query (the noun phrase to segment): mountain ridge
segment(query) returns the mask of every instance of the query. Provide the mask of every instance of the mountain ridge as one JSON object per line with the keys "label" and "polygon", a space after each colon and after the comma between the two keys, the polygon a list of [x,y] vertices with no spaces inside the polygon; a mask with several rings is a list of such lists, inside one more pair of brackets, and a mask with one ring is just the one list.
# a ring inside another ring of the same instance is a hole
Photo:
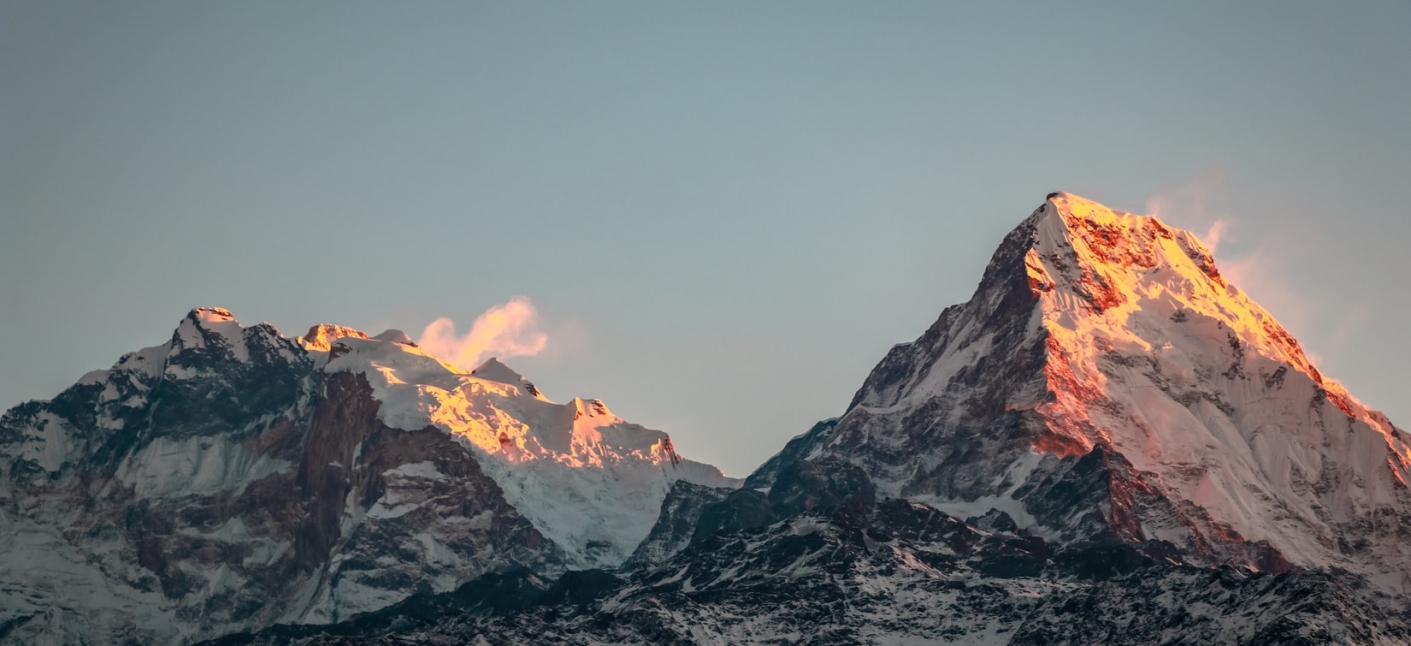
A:
{"label": "mountain ridge", "polygon": [[[889,495],[909,496],[962,514],[992,503],[1034,528],[1063,534],[1117,531],[1132,539],[1170,541],[1214,564],[1232,559],[1250,565],[1287,559],[1306,565],[1349,567],[1373,574],[1394,571],[1408,563],[1400,528],[1365,528],[1381,510],[1406,518],[1411,508],[1405,485],[1411,458],[1409,439],[1381,413],[1367,409],[1319,371],[1275,319],[1222,277],[1208,251],[1194,234],[1169,227],[1155,218],[1122,213],[1065,193],[1054,193],[1004,239],[970,302],[948,308],[916,342],[896,345],[870,374],[844,414],[826,434],[816,429],[801,458],[837,455],[863,466]],[[1098,524],[1081,530],[1088,517],[1043,499],[1044,483],[1073,460],[1099,449],[1122,485],[1110,486]],[[1350,546],[1361,539],[1381,542],[1375,553],[1361,554]],[[1250,544],[1267,544],[1279,553],[1247,552]],[[1382,583],[1400,586],[1400,574]]]}
{"label": "mountain ridge", "polygon": [[469,583],[459,596],[424,597],[394,611],[367,615],[327,632],[303,628],[232,637],[228,644],[374,643],[391,635],[408,644],[618,643],[1023,644],[1400,644],[1408,641],[1411,524],[1405,480],[1406,435],[1321,374],[1279,322],[1224,279],[1201,240],[1152,218],[1117,212],[1070,194],[1054,193],[1001,242],[970,302],[948,307],[917,341],[897,345],[878,363],[841,416],[820,422],[763,463],[738,491],[682,485],[673,488],[649,537],[623,567],[515,587],[513,608],[486,606],[483,589],[505,590],[503,580]]}
{"label": "mountain ridge", "polygon": [[[179,600],[171,643],[216,637],[219,643],[526,643],[1009,643],[1400,644],[1411,638],[1411,437],[1321,373],[1279,321],[1225,279],[1200,238],[1150,217],[1119,212],[1068,193],[1053,193],[1001,241],[969,302],[947,307],[920,337],[887,351],[841,414],[792,439],[742,483],[677,455],[667,434],[626,423],[595,399],[555,404],[523,377],[493,359],[466,373],[429,355],[396,330],[374,336],[325,324],[292,341],[266,325],[242,328],[225,309],[192,310],[165,347],[127,355],[105,375],[92,374],[53,401],[16,407],[0,421],[0,519],[66,527],[63,532],[0,532],[0,544],[31,554],[78,549],[103,529],[59,512],[78,503],[126,524],[87,553],[141,593],[102,616],[151,614]],[[27,610],[0,617],[0,642],[57,624],[43,597],[10,580],[0,561],[0,593]],[[247,581],[297,581],[281,615],[265,610],[231,580]],[[65,476],[68,455],[84,455],[91,473]]]}
{"label": "mountain ridge", "polygon": [[527,381],[493,360],[484,379],[431,357],[395,329],[375,336],[335,325],[316,325],[303,337],[288,339],[267,323],[243,327],[223,308],[196,308],[186,314],[166,343],[124,355],[108,370],[92,371],[52,400],[21,403],[0,417],[0,621],[10,643],[48,637],[62,644],[108,634],[107,639],[170,644],[284,621],[327,622],[386,606],[419,591],[446,591],[485,573],[524,568],[551,575],[571,567],[613,565],[627,558],[647,533],[672,482],[681,479],[728,487],[739,482],[676,454],[667,434],[622,421],[597,399],[554,404]]}

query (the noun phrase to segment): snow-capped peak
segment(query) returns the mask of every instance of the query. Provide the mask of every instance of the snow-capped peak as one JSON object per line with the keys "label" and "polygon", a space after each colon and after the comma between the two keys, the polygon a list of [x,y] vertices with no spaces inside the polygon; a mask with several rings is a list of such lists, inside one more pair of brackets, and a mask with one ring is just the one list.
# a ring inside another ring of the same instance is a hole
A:
{"label": "snow-capped peak", "polygon": [[227,309],[220,307],[198,307],[192,309],[189,315],[194,317],[203,322],[227,322],[235,320],[233,314]]}
{"label": "snow-capped peak", "polygon": [[[1155,217],[1120,212],[1069,193],[1056,193],[1038,210],[1035,241],[1024,260],[1031,287],[1042,302],[1046,331],[1070,352],[1086,346],[1088,363],[1112,348],[1168,353],[1180,345],[1193,352],[1192,342],[1227,352],[1219,358],[1235,372],[1246,358],[1258,356],[1287,366],[1308,376],[1344,414],[1365,422],[1391,438],[1395,432],[1383,416],[1362,406],[1340,384],[1321,375],[1293,336],[1268,312],[1220,274],[1211,253],[1194,233],[1170,227]],[[1215,329],[1192,338],[1187,334],[1171,334],[1173,328],[1185,331],[1214,323]]]}
{"label": "snow-capped peak", "polygon": [[409,336],[404,331],[397,329],[389,329],[371,338],[377,340],[408,345],[415,345]]}
{"label": "snow-capped peak", "polygon": [[311,327],[305,335],[296,339],[297,343],[307,351],[322,352],[328,352],[334,342],[345,337],[364,339],[368,338],[367,333],[348,327],[331,324],[318,324]]}
{"label": "snow-capped peak", "polygon": [[207,348],[213,345],[222,346],[241,361],[248,361],[249,355],[243,336],[243,328],[234,318],[230,311],[220,307],[202,307],[192,309],[179,325],[173,336],[171,352],[175,353],[185,350]]}
{"label": "snow-capped peak", "polygon": [[[1261,568],[1281,561],[1399,573],[1411,559],[1411,548],[1372,519],[1384,515],[1411,518],[1411,439],[1317,370],[1292,335],[1270,314],[1222,276],[1200,238],[1148,216],[1120,212],[1068,193],[1053,193],[999,245],[971,301],[948,308],[918,340],[894,347],[871,374],[838,424],[800,439],[802,456],[835,455],[864,466],[888,495],[910,496],[959,511],[994,506],[1041,531],[1080,534],[1093,531],[1091,507],[1053,501],[1055,480],[1078,459],[1112,471],[1108,493],[1092,498],[1104,519],[1100,526],[1131,541],[1164,540],[1209,561],[1232,560]],[[1362,540],[1369,548],[1354,555],[1331,546]],[[1252,546],[1266,540],[1273,553]]]}
{"label": "snow-capped peak", "polygon": [[517,384],[524,380],[523,376],[496,359],[492,357],[473,369],[470,374],[478,378],[508,384]]}
{"label": "snow-capped peak", "polygon": [[[1315,369],[1295,339],[1267,312],[1222,277],[1209,250],[1194,233],[1166,226],[1159,218],[1114,211],[1098,203],[1066,193],[1057,193],[1042,207],[1037,240],[1026,260],[1030,278],[1037,283],[1056,280],[1059,287],[1085,300],[1089,310],[1100,313],[1113,308],[1125,308],[1128,312],[1153,299],[1172,302],[1195,313],[1212,316],[1230,327],[1243,341],[1257,346],[1266,354],[1288,362],[1321,381]],[[1065,255],[1076,261],[1076,267],[1067,266]],[[1160,299],[1162,291],[1171,293],[1171,298]]]}
{"label": "snow-capped peak", "polygon": [[738,486],[740,481],[726,477],[715,467],[679,458],[666,433],[633,424],[612,414],[600,400],[575,398],[564,405],[549,401],[531,382],[498,360],[489,359],[468,374],[413,345],[387,334],[365,339],[346,336],[332,343],[324,371],[362,373],[372,388],[372,397],[380,403],[377,416],[391,428],[415,430],[433,427],[444,430],[476,452],[485,471],[501,485],[506,499],[548,537],[560,545],[576,564],[588,566],[615,565],[625,559],[650,530],[662,500],[676,479],[717,487]]}
{"label": "snow-capped peak", "polygon": [[520,387],[534,397],[548,401],[542,393],[534,384],[518,373],[501,362],[496,358],[492,357],[471,371],[471,375],[479,379],[487,380]]}

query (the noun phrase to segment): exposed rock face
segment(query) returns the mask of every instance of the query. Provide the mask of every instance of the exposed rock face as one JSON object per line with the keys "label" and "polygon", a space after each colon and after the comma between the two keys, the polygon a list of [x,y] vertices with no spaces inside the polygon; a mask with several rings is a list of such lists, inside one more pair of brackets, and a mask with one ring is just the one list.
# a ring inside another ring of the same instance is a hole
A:
{"label": "exposed rock face", "polygon": [[[3,492],[0,639],[23,641],[47,632],[69,642],[100,629],[140,642],[223,635],[218,644],[444,643],[639,644],[1398,644],[1411,643],[1406,585],[1411,584],[1411,452],[1406,435],[1320,374],[1278,322],[1223,279],[1206,249],[1190,234],[1059,192],[1004,239],[971,301],[947,309],[917,341],[892,348],[845,411],[793,440],[738,487],[719,472],[677,456],[666,434],[627,424],[596,399],[554,404],[522,377],[493,360],[467,374],[420,352],[399,332],[372,337],[320,326],[295,344],[266,329],[233,327],[227,312],[196,312],[167,346],[136,354],[51,401],[17,407],[0,422]],[[219,412],[188,423],[166,408],[198,415],[203,400]]]}
{"label": "exposed rock face", "polygon": [[1406,435],[1322,377],[1273,318],[1224,281],[1199,240],[1150,218],[1121,214],[1067,194],[1055,194],[1000,245],[971,302],[949,308],[916,342],[895,346],[870,375],[844,415],[793,439],[734,492],[679,485],[667,496],[655,528],[623,569],[574,573],[554,581],[531,576],[480,579],[453,594],[424,596],[334,627],[278,627],[228,643],[375,643],[394,636],[398,643],[885,644],[1402,644],[1411,639],[1398,583],[1409,562]]}
{"label": "exposed rock face", "polygon": [[709,508],[735,493],[750,494],[748,489],[742,490],[709,487],[678,481],[663,501],[658,519],[649,534],[639,545],[625,565],[650,564],[663,561],[684,549],[696,534],[702,514]]}
{"label": "exposed rock face", "polygon": [[[856,466],[834,460],[792,465],[767,497],[751,497],[742,490],[711,506],[721,510],[745,501],[775,520],[719,524],[658,563],[635,561],[623,570],[572,572],[553,582],[527,573],[487,576],[448,594],[420,596],[336,626],[278,626],[257,634],[226,638],[220,644],[553,644],[875,644],[930,643],[1041,645],[1053,644],[1400,644],[1411,638],[1411,626],[1358,578],[1346,573],[1294,571],[1277,574],[1172,563],[1123,544],[1053,543],[1025,531],[1001,511],[962,521],[923,504],[894,499],[869,503],[874,487]],[[701,492],[678,486],[672,496],[687,499]]]}
{"label": "exposed rock face", "polygon": [[289,616],[312,621],[332,621],[382,607],[417,590],[447,590],[484,573],[527,566],[539,569],[559,569],[563,557],[560,550],[506,502],[500,486],[482,471],[477,460],[447,433],[433,427],[410,431],[389,428],[377,418],[378,405],[363,374],[343,372],[327,376],[325,397],[316,407],[294,484],[309,510],[306,520],[295,534],[293,555],[300,569],[314,574]]}
{"label": "exposed rock face", "polygon": [[[386,606],[412,594],[446,592],[488,573],[525,570],[555,575],[577,562],[620,563],[650,529],[666,492],[678,477],[732,486],[718,471],[663,450],[667,435],[625,423],[595,401],[556,405],[497,361],[485,378],[465,374],[423,354],[400,333],[369,336],[340,326],[316,326],[302,339],[288,340],[267,324],[244,328],[224,309],[191,311],[166,344],[126,355],[111,370],[92,373],[53,400],[20,405],[0,418],[0,643],[178,643],[285,622],[332,622]],[[578,516],[560,521],[531,484],[556,486],[579,502]],[[428,416],[421,394],[445,405]]]}
{"label": "exposed rock face", "polygon": [[293,562],[284,556],[304,510],[290,486],[299,457],[299,441],[317,391],[313,363],[300,348],[266,325],[242,328],[223,309],[192,310],[166,344],[126,355],[110,370],[94,372],[49,402],[29,402],[0,417],[0,617],[5,639],[16,643],[161,642],[275,615],[266,609],[269,592],[293,581]]}
{"label": "exposed rock face", "polygon": [[[911,498],[962,515],[999,507],[1031,530],[1059,540],[1107,540],[1178,552],[1194,563],[1237,564],[1277,571],[1293,566],[1345,568],[1375,576],[1384,587],[1399,588],[1411,569],[1411,448],[1407,435],[1323,376],[1275,319],[1223,278],[1200,240],[1150,217],[1120,213],[1068,194],[1056,193],[1004,239],[970,302],[948,308],[918,340],[894,347],[866,380],[845,415],[800,437],[784,451],[794,458],[834,456],[858,464],[876,480],[883,495]],[[767,487],[768,472],[749,483]]]}

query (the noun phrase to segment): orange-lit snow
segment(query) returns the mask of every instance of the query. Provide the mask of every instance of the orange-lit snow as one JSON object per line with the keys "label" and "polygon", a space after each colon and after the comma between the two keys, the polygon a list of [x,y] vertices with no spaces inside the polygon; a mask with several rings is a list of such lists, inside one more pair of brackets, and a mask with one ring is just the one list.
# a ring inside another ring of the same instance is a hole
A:
{"label": "orange-lit snow", "polygon": [[[1004,240],[973,299],[948,309],[917,342],[898,345],[878,367],[821,452],[866,449],[861,461],[886,495],[907,496],[963,514],[993,505],[1025,523],[1026,500],[1065,459],[1103,448],[1105,455],[1120,454],[1140,476],[1131,482],[1173,502],[1183,516],[1152,517],[1137,533],[1176,544],[1225,536],[1239,542],[1266,540],[1293,564],[1354,569],[1394,584],[1411,568],[1411,544],[1379,518],[1411,516],[1411,438],[1322,374],[1285,327],[1222,274],[1197,235],[1167,226],[1157,218],[1118,212],[1076,196],[1056,192]],[[999,460],[978,471],[996,480],[947,484],[955,453],[976,450],[978,460]],[[1010,412],[1033,412],[1006,427],[988,412],[999,406]],[[945,448],[938,453],[912,453],[911,444],[933,442]],[[1346,535],[1367,544],[1353,553],[1339,546]]]}
{"label": "orange-lit snow", "polygon": [[[508,501],[583,567],[614,565],[625,559],[650,530],[662,500],[676,479],[717,487],[737,487],[740,481],[728,478],[712,466],[676,457],[666,433],[627,422],[613,414],[601,401],[576,398],[563,405],[552,402],[521,376],[493,358],[468,372],[435,357],[418,344],[352,334],[331,343],[324,370],[359,372],[366,376],[380,405],[379,417],[393,428],[418,429],[431,425],[449,432],[475,449],[485,471],[499,483]],[[585,545],[607,546],[585,552]]]}
{"label": "orange-lit snow", "polygon": [[[1325,523],[1347,522],[1401,500],[1411,469],[1411,446],[1381,413],[1367,409],[1334,380],[1325,377],[1278,321],[1220,274],[1208,249],[1195,235],[1166,226],[1156,218],[1118,212],[1076,196],[1058,193],[1043,209],[1035,245],[1025,262],[1044,328],[1049,336],[1046,374],[1053,401],[1031,403],[1046,418],[1053,435],[1035,448],[1066,455],[1084,453],[1096,444],[1118,448],[1138,470],[1160,474],[1162,482],[1251,540],[1268,539],[1297,562],[1319,563],[1331,537]],[[1304,483],[1321,481],[1328,459],[1344,473],[1331,490],[1315,495],[1302,490]],[[1221,400],[1178,401],[1169,393],[1213,385]],[[1278,397],[1267,394],[1275,380],[1281,385]],[[1136,363],[1123,357],[1150,357]],[[1325,399],[1331,407],[1315,407]]]}

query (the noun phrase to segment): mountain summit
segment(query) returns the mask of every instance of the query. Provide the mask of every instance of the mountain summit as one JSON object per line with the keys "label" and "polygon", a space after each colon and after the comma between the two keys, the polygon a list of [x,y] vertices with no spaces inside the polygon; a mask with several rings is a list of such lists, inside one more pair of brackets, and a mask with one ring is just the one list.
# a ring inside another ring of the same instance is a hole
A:
{"label": "mountain summit", "polygon": [[[1411,567],[1411,443],[1383,414],[1366,408],[1313,365],[1297,342],[1270,314],[1222,276],[1199,238],[1151,217],[1119,212],[1071,194],[1056,193],[1003,239],[970,302],[948,308],[919,339],[894,347],[870,374],[843,416],[792,442],[783,457],[837,457],[864,468],[883,492],[963,514],[1000,508],[1036,534],[1065,539],[1109,539],[1175,553],[1195,562],[1281,570],[1292,566],[1349,568],[1399,588]],[[753,484],[768,485],[777,457],[753,478]]]}
{"label": "mountain summit", "polygon": [[1222,276],[1199,238],[1149,217],[1118,212],[1070,194],[1055,193],[1004,238],[970,301],[948,308],[917,340],[892,347],[839,417],[818,423],[763,464],[739,490],[677,482],[662,503],[657,521],[630,559],[617,569],[571,572],[553,581],[529,576],[478,579],[450,594],[422,596],[334,627],[278,626],[252,637],[255,644],[315,644],[342,634],[409,644],[472,643],[882,644],[937,643],[1040,646],[1097,644],[1357,644],[1394,646],[1411,642],[1407,617],[1411,537],[1408,437],[1319,372],[1287,330]]}
{"label": "mountain summit", "polygon": [[1411,644],[1411,438],[1320,373],[1287,330],[1221,275],[1208,249],[1192,233],[1056,192],[1002,240],[970,301],[948,308],[917,340],[892,347],[841,414],[797,436],[742,484],[677,454],[667,434],[625,422],[595,398],[556,404],[524,377],[493,358],[468,373],[430,356],[399,331],[373,335],[326,324],[290,340],[268,325],[242,327],[223,309],[194,309],[165,344],[126,355],[49,401],[23,404],[0,417],[0,643],[189,642],[215,636],[220,644],[404,643],[963,644]]}
{"label": "mountain summit", "polygon": [[677,480],[717,487],[739,486],[713,467],[680,458],[666,433],[626,422],[595,399],[556,404],[512,370],[493,359],[468,375],[424,352],[397,330],[373,336],[338,325],[316,325],[303,337],[288,339],[267,323],[244,328],[227,309],[199,307],[185,316],[166,343],[124,355],[111,369],[92,372],[51,400],[25,403],[0,416],[0,641],[71,643],[179,643],[282,623],[326,623],[387,606],[417,592],[448,591],[481,575],[527,569],[547,576],[573,568],[617,565],[628,557],[653,526],[663,499]]}

